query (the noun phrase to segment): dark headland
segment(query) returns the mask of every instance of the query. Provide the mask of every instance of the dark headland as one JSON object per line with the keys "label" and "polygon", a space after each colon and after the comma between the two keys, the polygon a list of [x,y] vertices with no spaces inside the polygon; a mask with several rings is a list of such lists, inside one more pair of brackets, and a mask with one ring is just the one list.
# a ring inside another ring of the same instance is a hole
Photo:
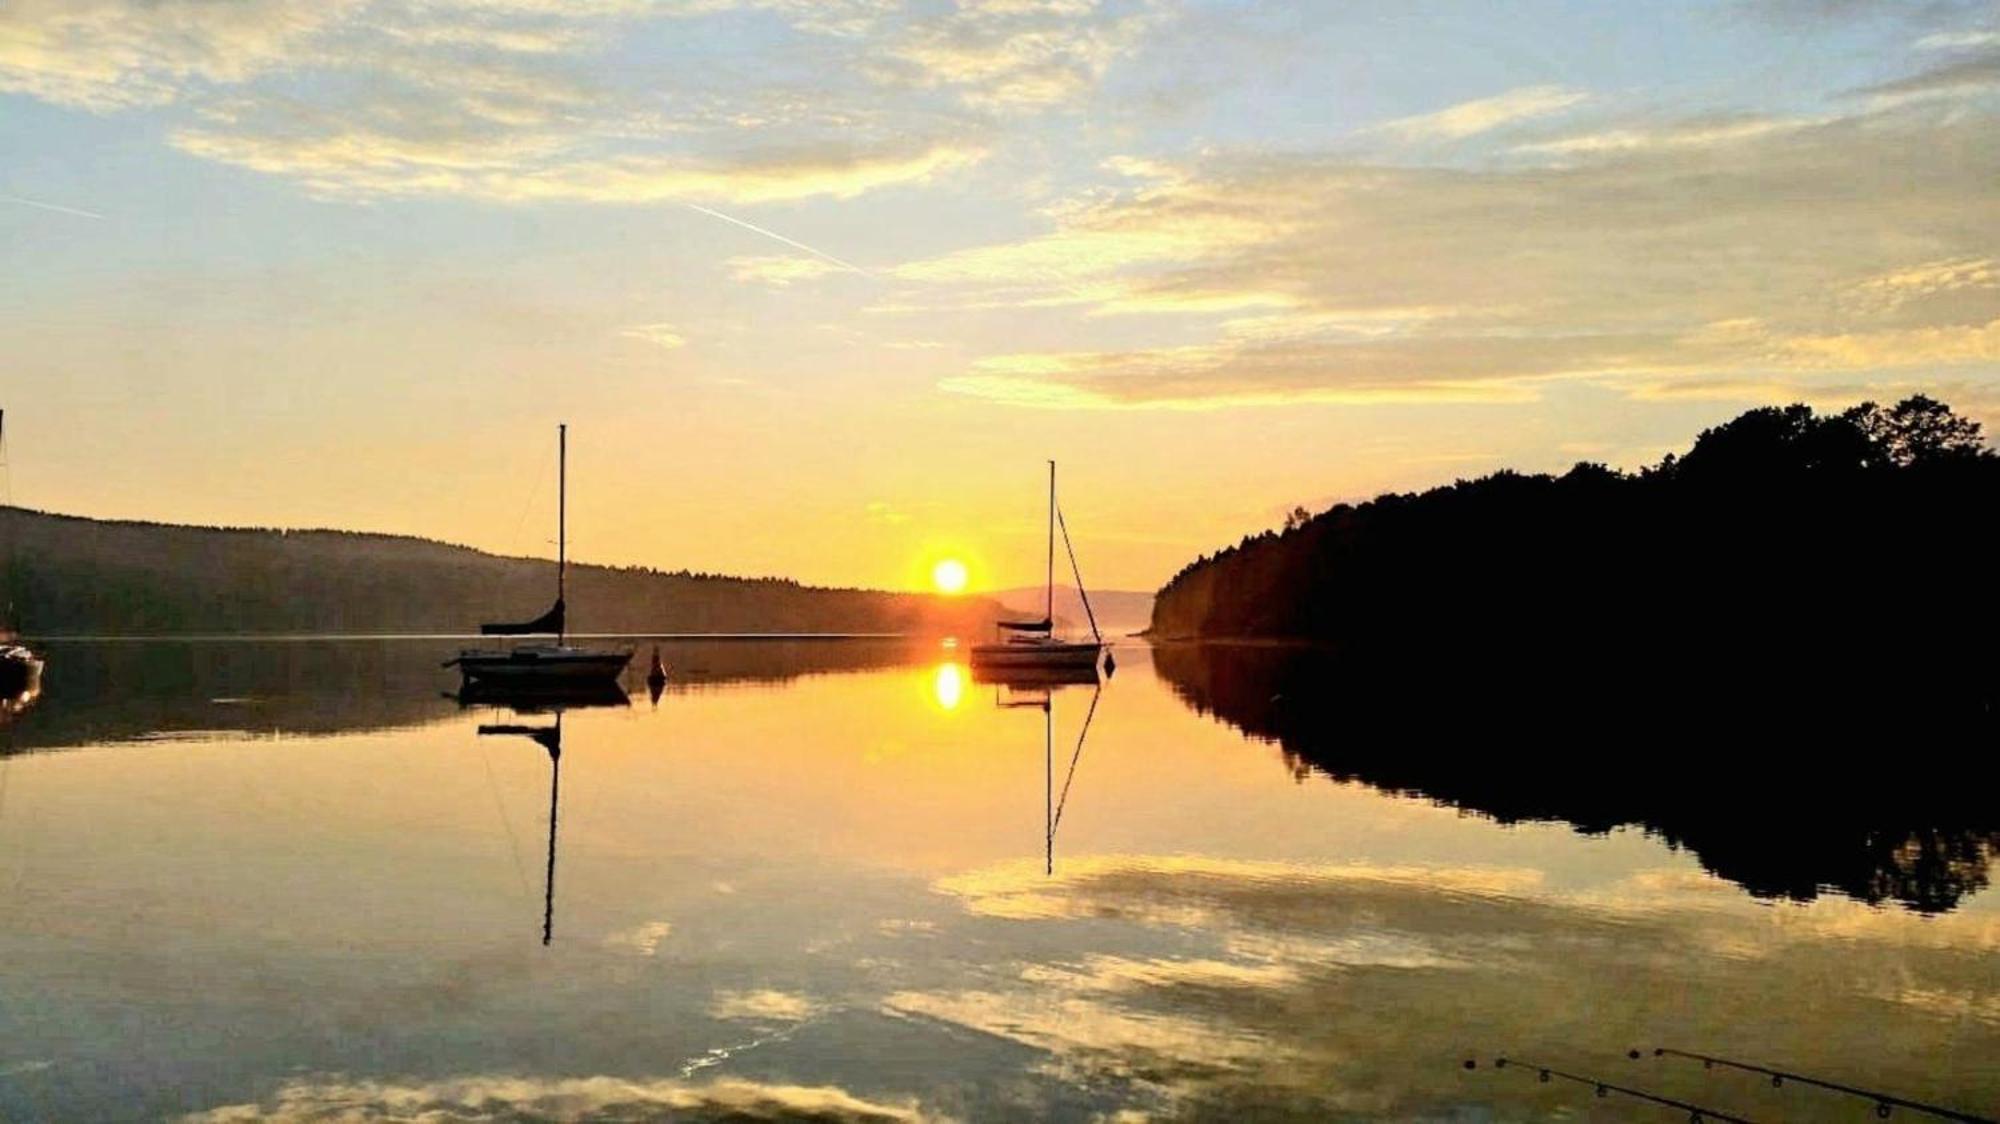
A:
{"label": "dark headland", "polygon": [[2000,608],[1994,589],[2000,462],[1974,422],[1921,395],[1884,409],[1871,403],[1826,416],[1801,405],[1753,410],[1699,435],[1687,452],[1631,473],[1583,462],[1560,476],[1503,471],[1414,494],[1392,494],[1291,520],[1187,566],[1159,592],[1150,630],[1157,639],[1258,639],[1328,644],[1351,658],[1355,669],[1426,675],[1445,683],[1532,679],[1557,692],[1570,681],[1635,684],[1700,679],[1714,689],[1767,694],[1785,685],[1854,686],[1906,680],[1940,696],[1990,692]]}

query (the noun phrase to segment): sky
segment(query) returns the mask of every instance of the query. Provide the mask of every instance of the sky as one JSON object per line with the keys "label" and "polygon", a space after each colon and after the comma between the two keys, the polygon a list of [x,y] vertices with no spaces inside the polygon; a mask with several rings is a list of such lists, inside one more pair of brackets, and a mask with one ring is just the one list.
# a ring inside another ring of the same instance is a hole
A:
{"label": "sky", "polygon": [[1636,468],[1747,407],[1794,400],[1829,407],[1926,391],[1989,423],[2000,422],[2000,19],[1995,0],[1697,0],[1688,3],[1149,0],[11,0],[0,8],[0,375],[13,503],[108,518],[405,532],[516,554],[553,551],[555,422],[570,423],[572,557],[613,564],[795,577],[812,583],[922,588],[939,558],[963,558],[978,589],[1040,582],[1046,460],[1060,461],[1063,505],[1088,585],[1152,589],[1194,557],[1309,509],[1506,468],[1558,471],[1582,459]]}

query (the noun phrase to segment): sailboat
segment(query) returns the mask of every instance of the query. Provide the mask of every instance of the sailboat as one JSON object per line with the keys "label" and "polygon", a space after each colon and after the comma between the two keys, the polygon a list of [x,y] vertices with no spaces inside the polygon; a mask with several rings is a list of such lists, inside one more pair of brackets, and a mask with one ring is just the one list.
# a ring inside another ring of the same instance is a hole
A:
{"label": "sailboat", "polygon": [[525,644],[506,649],[466,649],[443,666],[458,666],[467,686],[510,687],[537,687],[612,684],[631,660],[633,650],[579,647],[566,643],[566,425],[559,425],[559,480],[557,597],[553,606],[539,618],[519,623],[482,623],[481,635],[508,636],[554,634],[555,643]]}
{"label": "sailboat", "polygon": [[[0,700],[30,700],[38,691],[44,662],[42,658],[19,640],[16,631],[16,617],[10,589],[5,618],[0,618]],[[4,452],[4,410],[0,410],[0,474],[6,471]],[[14,561],[10,553],[8,579],[11,586],[14,579]]]}
{"label": "sailboat", "polygon": [[[1105,646],[1096,624],[1076,563],[1075,554],[1056,502],[1056,462],[1049,461],[1048,551],[1044,618],[1034,622],[996,621],[1004,636],[991,643],[973,645],[969,656],[974,672],[1039,671],[1078,669],[1093,677]],[[1054,635],[1053,606],[1053,546],[1060,525],[1076,584],[1091,626],[1091,642],[1062,640]]]}

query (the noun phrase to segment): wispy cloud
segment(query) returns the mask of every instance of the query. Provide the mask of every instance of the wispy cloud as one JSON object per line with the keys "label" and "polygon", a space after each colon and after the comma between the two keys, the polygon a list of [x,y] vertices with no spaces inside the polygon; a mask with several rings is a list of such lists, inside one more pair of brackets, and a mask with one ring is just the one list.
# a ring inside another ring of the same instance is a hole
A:
{"label": "wispy cloud", "polygon": [[1092,316],[1143,310],[1174,317],[1197,342],[990,354],[940,382],[941,389],[1017,405],[1069,408],[1193,407],[1288,402],[1523,401],[1552,379],[1594,379],[1621,386],[1678,374],[1789,375],[1902,371],[1998,362],[1988,279],[2000,155],[1992,114],[1865,110],[1846,117],[1673,121],[1611,127],[1528,160],[1475,169],[1396,166],[1328,156],[1217,154],[1053,212],[1054,231],[896,266],[892,276],[947,294],[961,291],[1022,306],[1069,304]]}
{"label": "wispy cloud", "polygon": [[1503,127],[1556,114],[1582,104],[1590,98],[1588,92],[1555,85],[1540,85],[1512,90],[1495,96],[1460,103],[1435,112],[1396,119],[1371,127],[1370,131],[1410,142],[1462,139]]}
{"label": "wispy cloud", "polygon": [[624,337],[643,341],[666,350],[674,350],[682,348],[687,341],[674,326],[666,323],[657,323],[626,328],[618,333]]}
{"label": "wispy cloud", "polygon": [[1831,118],[1785,117],[1762,115],[1737,115],[1699,118],[1658,124],[1635,124],[1521,144],[1516,151],[1552,155],[1589,155],[1664,149],[1696,149],[1757,139],[1775,133],[1793,131],[1824,123]]}
{"label": "wispy cloud", "polygon": [[908,24],[893,38],[883,59],[873,63],[873,72],[886,81],[948,90],[969,106],[996,112],[1035,110],[1071,104],[1095,89],[1115,62],[1135,48],[1147,30],[1161,22],[1161,12],[1147,5],[1122,5],[1122,11],[1096,0],[1000,0],[960,4],[941,16]]}
{"label": "wispy cloud", "polygon": [[855,270],[841,262],[817,256],[776,255],[772,256],[742,256],[729,259],[726,263],[733,278],[741,282],[764,284],[774,288],[785,288],[795,283],[808,281]]}
{"label": "wispy cloud", "polygon": [[237,83],[289,62],[303,45],[360,9],[362,0],[327,0],[323,3],[301,4],[278,0],[248,0],[219,4],[186,2],[134,3],[123,0],[16,0],[0,9],[0,91],[22,93],[50,102],[100,111],[173,101],[195,84]]}
{"label": "wispy cloud", "polygon": [[721,159],[698,156],[635,155],[605,159],[583,155],[570,140],[538,134],[489,136],[476,131],[421,137],[381,132],[340,121],[320,132],[315,122],[303,132],[258,132],[242,129],[189,128],[174,133],[170,141],[185,152],[263,172],[297,178],[319,194],[338,197],[443,195],[502,202],[674,203],[684,205],[813,254],[819,252],[768,230],[699,205],[694,200],[759,204],[822,196],[849,198],[885,187],[923,182],[978,161],[984,152],[951,144],[892,142],[874,150],[820,148],[743,154]]}
{"label": "wispy cloud", "polygon": [[1984,29],[1936,33],[1922,37],[1915,43],[1919,49],[1936,50],[1958,50],[2000,47],[2000,31]]}
{"label": "wispy cloud", "polygon": [[914,1124],[931,1118],[910,1102],[867,1101],[832,1086],[809,1087],[766,1084],[728,1078],[701,1085],[678,1080],[597,1076],[561,1078],[497,1075],[471,1075],[414,1083],[333,1078],[289,1080],[263,1101],[218,1107],[181,1118],[191,1124],[266,1121],[311,1122],[451,1118],[639,1119],[656,1117],[758,1121],[812,1119],[837,1124]]}
{"label": "wispy cloud", "polygon": [[1923,70],[1906,77],[1861,88],[1851,93],[1887,104],[1984,94],[2000,91],[2000,46],[1988,46],[1969,56]]}
{"label": "wispy cloud", "polygon": [[[889,108],[859,73],[864,46],[837,40],[856,57],[827,65],[828,89],[800,97],[780,80],[701,84],[671,74],[634,83],[598,65],[620,30],[637,21],[718,16],[742,4],[698,1],[667,7],[631,0],[431,0],[418,6],[390,0],[252,0],[223,4],[178,0],[27,0],[0,9],[0,90],[99,112],[175,104],[169,143],[191,155],[291,179],[324,197],[457,196],[501,202],[768,203],[822,196],[846,198],[898,184],[921,183],[983,157],[975,120]],[[901,6],[860,0],[837,6],[750,0],[813,34],[834,34],[850,21],[890,18]],[[751,151],[741,141],[748,127],[766,140]]]}
{"label": "wispy cloud", "polygon": [[767,989],[718,992],[709,1006],[709,1014],[717,1019],[775,1022],[797,1022],[812,1017],[820,1006],[809,998],[800,994]]}

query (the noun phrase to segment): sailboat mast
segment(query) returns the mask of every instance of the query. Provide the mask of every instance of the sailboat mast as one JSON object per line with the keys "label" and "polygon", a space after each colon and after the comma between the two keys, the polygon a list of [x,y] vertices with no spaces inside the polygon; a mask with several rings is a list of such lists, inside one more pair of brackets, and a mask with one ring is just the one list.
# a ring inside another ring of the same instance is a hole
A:
{"label": "sailboat mast", "polygon": [[1053,630],[1053,544],[1055,532],[1055,462],[1050,459],[1048,521],[1047,570],[1045,600],[1045,619]]}
{"label": "sailboat mast", "polygon": [[559,428],[559,533],[558,606],[565,608],[558,625],[558,645],[563,644],[566,638],[566,609],[565,604],[566,568],[566,423],[560,423]]}

